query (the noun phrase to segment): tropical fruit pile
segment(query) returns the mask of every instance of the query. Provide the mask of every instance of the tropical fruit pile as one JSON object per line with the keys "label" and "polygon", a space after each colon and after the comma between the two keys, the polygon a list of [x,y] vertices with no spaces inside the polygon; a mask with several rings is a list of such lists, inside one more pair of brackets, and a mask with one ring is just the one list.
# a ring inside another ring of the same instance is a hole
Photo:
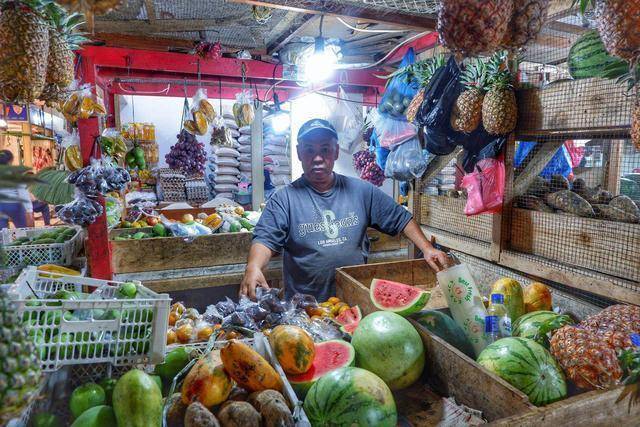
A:
{"label": "tropical fruit pile", "polygon": [[14,240],[5,246],[11,247],[18,246],[38,245],[47,244],[63,243],[73,238],[78,232],[75,228],[63,226],[59,227],[53,227],[50,231],[46,231],[33,237],[20,237]]}

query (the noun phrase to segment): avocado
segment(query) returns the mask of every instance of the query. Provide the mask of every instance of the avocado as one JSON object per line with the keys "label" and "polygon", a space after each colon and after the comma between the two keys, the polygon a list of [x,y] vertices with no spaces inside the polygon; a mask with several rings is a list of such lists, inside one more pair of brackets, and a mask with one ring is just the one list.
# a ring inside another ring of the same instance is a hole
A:
{"label": "avocado", "polygon": [[65,236],[63,235],[59,235],[55,240],[56,243],[64,243],[66,240]]}
{"label": "avocado", "polygon": [[49,244],[56,243],[56,240],[52,238],[46,238],[42,239],[39,239],[33,242],[33,244]]}

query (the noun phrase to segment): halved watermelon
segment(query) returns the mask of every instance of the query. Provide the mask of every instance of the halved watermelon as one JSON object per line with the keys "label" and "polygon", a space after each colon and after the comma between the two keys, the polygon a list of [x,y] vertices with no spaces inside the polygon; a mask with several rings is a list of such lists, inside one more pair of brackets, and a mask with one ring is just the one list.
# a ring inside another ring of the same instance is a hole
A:
{"label": "halved watermelon", "polygon": [[381,310],[394,312],[403,316],[406,316],[422,310],[429,300],[431,293],[415,287],[400,283],[382,279],[373,279],[370,288],[370,297],[375,306]]}
{"label": "halved watermelon", "polygon": [[317,380],[326,374],[336,369],[344,367],[353,366],[355,358],[355,350],[348,342],[340,340],[331,340],[315,344],[315,356],[310,369],[306,373],[295,375],[286,375],[292,387],[300,399],[304,399],[308,391]]}
{"label": "halved watermelon", "polygon": [[333,320],[340,325],[340,330],[344,333],[351,335],[355,330],[359,324],[359,323],[362,318],[361,309],[357,306],[355,306],[343,312],[338,316],[333,319]]}

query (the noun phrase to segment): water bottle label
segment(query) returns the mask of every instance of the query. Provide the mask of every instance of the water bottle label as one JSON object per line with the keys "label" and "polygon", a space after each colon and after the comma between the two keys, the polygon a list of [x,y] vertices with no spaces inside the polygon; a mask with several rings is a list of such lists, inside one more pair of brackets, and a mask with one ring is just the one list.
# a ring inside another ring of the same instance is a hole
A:
{"label": "water bottle label", "polygon": [[501,337],[510,337],[511,335],[511,320],[508,316],[504,316],[500,318],[499,325],[499,329]]}
{"label": "water bottle label", "polygon": [[499,322],[499,316],[489,315],[485,317],[485,333],[487,334],[498,333],[500,329]]}
{"label": "water bottle label", "polygon": [[631,340],[633,345],[637,347],[640,347],[640,334],[631,334]]}

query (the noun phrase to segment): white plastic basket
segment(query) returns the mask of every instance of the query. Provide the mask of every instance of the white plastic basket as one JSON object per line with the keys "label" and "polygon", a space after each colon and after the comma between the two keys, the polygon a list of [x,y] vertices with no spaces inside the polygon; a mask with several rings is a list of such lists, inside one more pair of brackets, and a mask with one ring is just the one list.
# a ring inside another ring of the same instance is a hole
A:
{"label": "white plastic basket", "polygon": [[[103,280],[57,274],[53,278],[51,273],[39,271],[34,267],[27,267],[9,289],[10,296],[16,300],[17,308],[26,324],[29,335],[33,339],[40,354],[43,371],[52,371],[66,365],[109,362],[116,366],[162,362],[165,353],[170,297],[165,294],[158,294],[146,288],[138,281],[130,281],[137,286],[137,296],[132,299],[116,299],[116,292],[121,282]],[[54,299],[46,296],[64,290],[78,293],[77,299]]]}
{"label": "white plastic basket", "polygon": [[70,265],[76,256],[82,248],[82,229],[79,227],[73,227],[69,226],[69,228],[74,228],[77,232],[68,240],[61,243],[37,244],[14,246],[9,246],[17,239],[23,237],[33,238],[56,229],[56,227],[23,228],[13,229],[5,229],[1,230],[2,243],[8,259],[6,266],[11,267],[32,265],[35,266],[47,264]]}

